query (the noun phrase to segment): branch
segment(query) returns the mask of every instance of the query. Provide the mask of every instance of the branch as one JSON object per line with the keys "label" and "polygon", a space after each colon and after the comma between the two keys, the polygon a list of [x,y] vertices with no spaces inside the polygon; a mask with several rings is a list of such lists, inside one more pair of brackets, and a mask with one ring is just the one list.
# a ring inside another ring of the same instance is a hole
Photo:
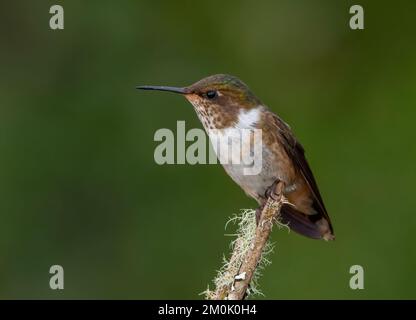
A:
{"label": "branch", "polygon": [[[280,210],[283,204],[288,203],[282,193],[284,185],[283,182],[278,182],[275,186],[274,191],[267,201],[261,213],[259,221],[255,229],[254,234],[248,248],[241,259],[241,251],[245,246],[243,237],[241,236],[234,241],[233,252],[230,259],[226,264],[226,268],[221,276],[224,279],[233,279],[225,284],[222,282],[216,282],[217,286],[215,292],[208,292],[207,297],[214,300],[221,300],[225,299],[234,300],[241,300],[245,298],[249,286],[258,267],[267,245],[269,236],[273,226],[274,222],[278,221]],[[240,257],[241,263],[237,267],[234,261]]]}

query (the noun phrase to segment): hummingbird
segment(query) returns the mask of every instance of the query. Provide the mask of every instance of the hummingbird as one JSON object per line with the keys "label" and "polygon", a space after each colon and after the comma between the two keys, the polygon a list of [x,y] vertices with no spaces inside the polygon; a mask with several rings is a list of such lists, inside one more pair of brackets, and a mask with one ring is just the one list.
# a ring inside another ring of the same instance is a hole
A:
{"label": "hummingbird", "polygon": [[209,133],[213,128],[217,132],[228,132],[232,129],[237,130],[257,129],[261,130],[261,169],[259,173],[254,175],[243,174],[242,164],[221,163],[228,174],[245,192],[249,196],[256,200],[259,206],[256,212],[257,221],[265,204],[276,183],[282,181],[284,185],[283,194],[289,203],[282,206],[279,220],[292,230],[304,236],[314,239],[335,240],[333,228],[315,179],[306,158],[304,149],[296,138],[289,125],[273,112],[255,96],[248,86],[235,76],[224,74],[217,74],[202,79],[187,87],[153,86],[138,86],[136,89],[165,91],[183,95],[193,106],[199,119],[213,142],[212,137]]}

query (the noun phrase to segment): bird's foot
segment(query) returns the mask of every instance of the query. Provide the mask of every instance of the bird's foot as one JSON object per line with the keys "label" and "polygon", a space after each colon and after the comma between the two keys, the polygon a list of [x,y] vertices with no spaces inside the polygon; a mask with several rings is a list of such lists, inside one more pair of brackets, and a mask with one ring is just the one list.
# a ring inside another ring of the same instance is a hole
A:
{"label": "bird's foot", "polygon": [[268,199],[270,198],[275,201],[278,201],[283,191],[283,186],[284,184],[278,179],[276,179],[274,183],[266,189],[265,194],[264,193],[265,200],[263,204],[259,206],[256,210],[256,225],[258,225],[263,210],[265,205],[266,205]]}
{"label": "bird's foot", "polygon": [[279,190],[277,190],[278,185],[280,182],[280,180],[278,179],[276,179],[273,184],[266,189],[265,194],[266,199],[270,198],[275,201],[277,201],[278,200],[280,195],[281,195],[282,189],[283,184],[280,184],[279,188]]}

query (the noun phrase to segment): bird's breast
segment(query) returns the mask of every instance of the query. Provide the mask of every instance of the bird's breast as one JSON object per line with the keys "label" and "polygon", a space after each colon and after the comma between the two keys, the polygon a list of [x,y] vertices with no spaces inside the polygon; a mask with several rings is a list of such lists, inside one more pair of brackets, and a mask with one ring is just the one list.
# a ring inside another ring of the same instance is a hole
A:
{"label": "bird's breast", "polygon": [[269,133],[263,131],[259,125],[261,118],[261,107],[258,108],[240,112],[237,123],[230,127],[219,129],[212,129],[206,128],[208,134],[212,145],[219,161],[229,175],[246,193],[260,202],[267,188],[273,184],[277,179],[287,182],[291,180],[285,167],[288,162],[287,156],[283,149],[276,148],[276,144],[272,149],[263,143],[263,135]]}

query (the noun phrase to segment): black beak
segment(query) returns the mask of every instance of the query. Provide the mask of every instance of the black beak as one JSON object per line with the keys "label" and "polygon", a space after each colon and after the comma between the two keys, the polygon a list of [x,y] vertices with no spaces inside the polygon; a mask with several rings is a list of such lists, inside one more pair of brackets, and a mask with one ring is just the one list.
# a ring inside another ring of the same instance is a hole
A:
{"label": "black beak", "polygon": [[186,88],[175,87],[163,86],[137,86],[136,89],[145,90],[151,90],[164,91],[182,94],[187,94],[188,92]]}

